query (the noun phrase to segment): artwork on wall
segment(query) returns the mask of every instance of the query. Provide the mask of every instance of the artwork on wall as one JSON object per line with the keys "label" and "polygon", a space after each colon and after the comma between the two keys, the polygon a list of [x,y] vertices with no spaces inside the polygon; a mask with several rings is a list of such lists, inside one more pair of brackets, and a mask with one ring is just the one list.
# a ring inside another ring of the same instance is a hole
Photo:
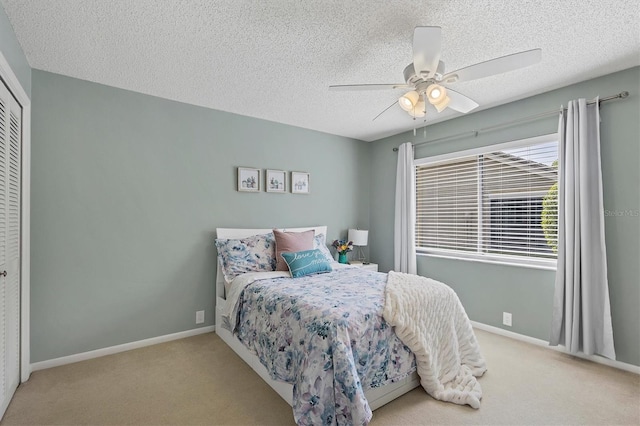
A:
{"label": "artwork on wall", "polygon": [[295,194],[310,194],[310,174],[305,172],[291,172],[291,192]]}
{"label": "artwork on wall", "polygon": [[265,186],[267,192],[286,193],[286,177],[287,173],[285,171],[277,170],[266,170],[266,177]]}
{"label": "artwork on wall", "polygon": [[260,192],[260,174],[261,170],[259,169],[242,167],[238,167],[238,175],[237,190],[244,192]]}

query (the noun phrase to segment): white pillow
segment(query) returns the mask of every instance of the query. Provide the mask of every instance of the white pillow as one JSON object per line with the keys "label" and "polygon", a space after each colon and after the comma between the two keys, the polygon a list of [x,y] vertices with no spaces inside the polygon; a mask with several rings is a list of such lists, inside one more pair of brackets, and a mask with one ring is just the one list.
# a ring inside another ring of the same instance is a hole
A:
{"label": "white pillow", "polygon": [[326,238],[324,234],[319,234],[314,237],[314,249],[316,249],[320,250],[325,257],[326,257],[329,262],[336,262],[333,256],[328,248],[327,249],[326,242]]}

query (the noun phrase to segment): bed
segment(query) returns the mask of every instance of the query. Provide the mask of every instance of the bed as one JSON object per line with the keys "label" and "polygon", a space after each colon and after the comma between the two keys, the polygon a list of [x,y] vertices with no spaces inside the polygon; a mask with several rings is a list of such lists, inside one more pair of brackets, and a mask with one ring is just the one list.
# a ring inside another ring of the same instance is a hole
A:
{"label": "bed", "polygon": [[[226,279],[219,259],[216,283],[216,333],[268,384],[293,408],[295,421],[300,424],[367,424],[372,411],[420,385],[415,356],[382,318],[387,275],[332,263],[333,272],[291,279],[288,273],[265,271],[242,273],[232,280]],[[235,240],[270,233],[272,229],[217,228],[218,240]],[[288,228],[288,232],[314,231],[316,236],[327,234],[326,226]],[[318,319],[318,311],[328,318]]]}

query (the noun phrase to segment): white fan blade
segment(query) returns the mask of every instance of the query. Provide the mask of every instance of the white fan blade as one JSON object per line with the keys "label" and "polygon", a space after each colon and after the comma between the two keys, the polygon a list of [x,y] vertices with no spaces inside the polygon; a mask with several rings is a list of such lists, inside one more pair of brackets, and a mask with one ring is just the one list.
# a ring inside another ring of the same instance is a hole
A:
{"label": "white fan blade", "polygon": [[476,102],[464,95],[451,89],[447,88],[447,93],[450,99],[450,102],[448,106],[450,108],[463,113],[467,113],[479,106]]}
{"label": "white fan blade", "polygon": [[335,85],[329,86],[329,90],[336,91],[343,91],[366,90],[374,90],[395,89],[399,89],[412,88],[414,87],[403,83],[398,84],[368,84],[346,85]]}
{"label": "white fan blade", "polygon": [[394,106],[398,104],[397,100],[396,102],[395,100],[391,105],[386,108],[375,117],[374,117],[372,121],[374,121],[383,114],[387,111]]}
{"label": "white fan blade", "polygon": [[541,61],[541,49],[535,49],[513,54],[490,60],[466,67],[446,74],[442,77],[441,82],[446,83],[452,83],[462,81],[468,81],[482,78],[510,71],[532,65]]}
{"label": "white fan blade", "polygon": [[439,63],[441,51],[441,27],[416,27],[414,31],[413,48],[413,64],[416,75],[425,78],[430,78],[435,75]]}

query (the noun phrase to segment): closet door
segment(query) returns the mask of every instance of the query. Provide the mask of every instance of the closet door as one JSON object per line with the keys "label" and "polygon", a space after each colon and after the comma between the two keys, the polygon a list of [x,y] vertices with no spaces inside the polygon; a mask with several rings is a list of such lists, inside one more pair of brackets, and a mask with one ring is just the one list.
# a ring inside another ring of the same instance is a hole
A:
{"label": "closet door", "polygon": [[19,381],[20,331],[20,209],[21,121],[21,108],[4,84],[0,83],[0,349],[0,417],[2,416],[17,387]]}

